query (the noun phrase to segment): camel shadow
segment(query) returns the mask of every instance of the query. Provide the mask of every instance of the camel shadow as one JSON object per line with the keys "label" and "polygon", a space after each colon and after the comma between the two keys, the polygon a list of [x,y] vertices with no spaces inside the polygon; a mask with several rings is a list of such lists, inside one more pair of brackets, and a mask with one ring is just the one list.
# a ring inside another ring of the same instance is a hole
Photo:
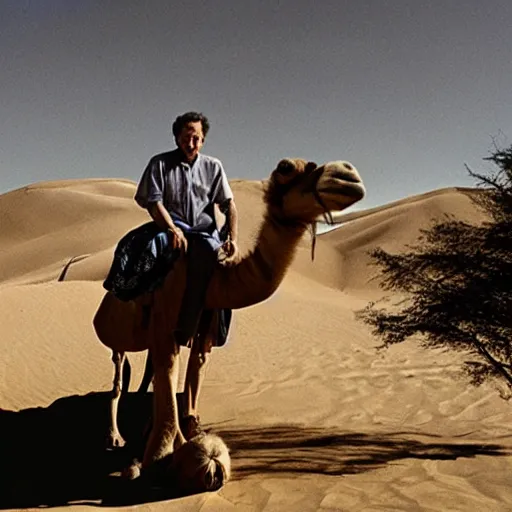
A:
{"label": "camel shadow", "polygon": [[143,394],[129,393],[124,395],[120,403],[119,412],[120,428],[127,442],[125,447],[111,451],[105,449],[109,412],[110,392],[60,398],[47,407],[30,408],[17,412],[0,410],[0,471],[3,476],[0,485],[0,509],[63,506],[77,503],[95,505],[116,505],[133,504],[178,497],[173,489],[156,489],[121,477],[120,472],[129,465],[134,457],[142,453],[142,433],[150,416],[152,404],[150,393]]}
{"label": "camel shadow", "polygon": [[[133,456],[140,456],[143,450],[142,436],[152,409],[152,394],[127,393],[121,399],[119,413],[120,429],[128,444],[123,448],[113,451],[104,450],[109,410],[110,393],[91,393],[86,395],[60,398],[46,408],[32,408],[17,412],[0,410],[0,470],[3,476],[0,485],[0,509],[76,505],[117,506],[134,505],[179,497],[174,489],[151,486],[142,479],[131,481],[121,478],[120,473],[132,460]],[[213,425],[213,430],[224,439],[231,451],[234,479],[242,479],[255,474],[271,473],[275,476],[287,474],[310,473],[329,475],[351,474],[376,469],[394,461],[407,458],[436,459],[452,459],[480,455],[495,456],[509,454],[507,447],[496,444],[470,443],[444,443],[432,436],[402,433],[381,433],[375,434],[345,433],[332,429],[309,428],[302,425],[289,425],[246,428],[229,428]]]}

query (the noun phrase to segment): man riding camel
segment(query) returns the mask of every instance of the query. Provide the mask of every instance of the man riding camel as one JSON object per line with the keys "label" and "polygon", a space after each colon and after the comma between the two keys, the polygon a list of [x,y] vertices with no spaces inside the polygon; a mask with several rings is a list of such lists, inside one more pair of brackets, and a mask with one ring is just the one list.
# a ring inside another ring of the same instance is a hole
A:
{"label": "man riding camel", "polygon": [[[237,254],[237,212],[231,188],[220,160],[200,153],[209,129],[208,119],[202,113],[188,112],[177,117],[172,126],[172,131],[178,148],[152,157],[143,173],[135,195],[135,201],[147,210],[158,227],[167,231],[170,249],[187,251],[187,283],[174,333],[175,342],[191,349],[186,375],[181,415],[181,429],[187,440],[201,432],[197,410],[199,394],[204,377],[205,367],[211,348],[211,343],[204,337],[195,337],[203,309],[204,298],[220,248],[228,259],[234,259]],[[224,237],[219,232],[215,218],[214,209],[215,203],[225,215],[226,223],[223,229]]]}

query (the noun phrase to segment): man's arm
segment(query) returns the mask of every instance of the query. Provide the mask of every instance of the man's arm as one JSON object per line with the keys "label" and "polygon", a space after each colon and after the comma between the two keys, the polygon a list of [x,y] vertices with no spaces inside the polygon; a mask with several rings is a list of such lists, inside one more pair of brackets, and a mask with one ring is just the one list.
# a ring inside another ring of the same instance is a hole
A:
{"label": "man's arm", "polygon": [[149,213],[158,226],[164,229],[174,230],[176,228],[168,211],[163,205],[162,201],[158,201],[149,204],[147,209]]}
{"label": "man's arm", "polygon": [[169,230],[172,236],[172,242],[173,248],[182,248],[186,249],[187,245],[186,239],[181,229],[175,225],[169,213],[161,201],[148,204],[148,212],[159,227],[163,229]]}
{"label": "man's arm", "polygon": [[238,235],[238,216],[236,207],[235,203],[233,199],[230,199],[221,205],[221,210],[224,214],[226,218],[227,231],[228,235],[228,239],[236,243]]}
{"label": "man's arm", "polygon": [[220,205],[220,208],[226,217],[227,238],[222,247],[226,257],[226,262],[234,262],[238,253],[237,239],[238,235],[238,221],[237,210],[233,199],[229,199]]}

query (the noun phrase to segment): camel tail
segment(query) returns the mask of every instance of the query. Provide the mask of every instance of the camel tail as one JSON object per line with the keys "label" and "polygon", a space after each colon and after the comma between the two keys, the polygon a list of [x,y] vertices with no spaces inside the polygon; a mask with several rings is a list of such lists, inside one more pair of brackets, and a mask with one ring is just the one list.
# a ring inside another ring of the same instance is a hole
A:
{"label": "camel tail", "polygon": [[[151,357],[151,353],[148,351],[144,373],[141,383],[136,393],[143,393],[147,392],[150,384],[153,377],[153,367]],[[122,393],[128,393],[130,383],[131,379],[131,365],[128,357],[126,357],[123,366]]]}
{"label": "camel tail", "polygon": [[143,377],[140,385],[136,393],[146,393],[152,380],[153,376],[153,368],[151,351],[148,349],[145,367]]}
{"label": "camel tail", "polygon": [[128,393],[131,377],[131,366],[128,357],[126,357],[123,364],[122,373],[123,371],[122,380],[122,393],[124,394]]}

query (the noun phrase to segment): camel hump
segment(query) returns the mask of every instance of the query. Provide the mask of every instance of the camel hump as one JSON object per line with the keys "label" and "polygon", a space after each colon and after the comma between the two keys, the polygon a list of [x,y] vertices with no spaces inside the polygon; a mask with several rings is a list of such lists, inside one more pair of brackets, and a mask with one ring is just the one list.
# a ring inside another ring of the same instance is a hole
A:
{"label": "camel hump", "polygon": [[115,351],[123,352],[134,351],[132,352],[147,350],[147,345],[146,336],[137,335],[137,322],[142,323],[142,317],[144,312],[141,301],[122,301],[116,298],[111,292],[107,292],[103,298],[97,311],[93,319],[93,325],[98,338],[107,347]]}

